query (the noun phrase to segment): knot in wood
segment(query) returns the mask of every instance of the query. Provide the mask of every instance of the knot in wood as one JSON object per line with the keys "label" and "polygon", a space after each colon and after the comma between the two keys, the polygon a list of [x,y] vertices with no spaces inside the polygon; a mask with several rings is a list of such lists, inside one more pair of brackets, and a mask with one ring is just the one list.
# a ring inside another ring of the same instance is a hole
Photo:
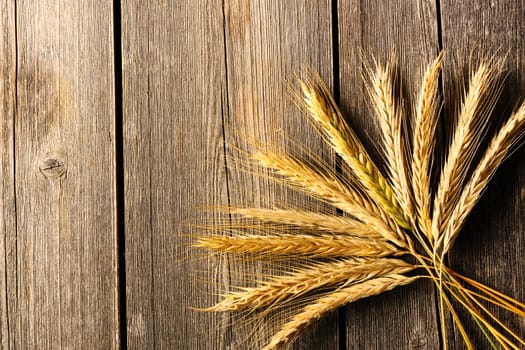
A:
{"label": "knot in wood", "polygon": [[412,349],[416,349],[421,350],[430,348],[429,347],[428,340],[425,334],[417,332],[414,332],[410,338],[409,339],[409,348]]}
{"label": "knot in wood", "polygon": [[55,157],[51,157],[45,159],[41,161],[39,168],[40,172],[47,178],[56,179],[64,176],[66,172],[66,168],[63,161]]}

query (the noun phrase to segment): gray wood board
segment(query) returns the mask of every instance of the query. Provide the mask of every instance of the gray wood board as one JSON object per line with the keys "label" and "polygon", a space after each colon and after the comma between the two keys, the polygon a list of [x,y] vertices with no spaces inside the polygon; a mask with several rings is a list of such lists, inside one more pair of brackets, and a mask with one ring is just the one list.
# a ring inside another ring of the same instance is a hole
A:
{"label": "gray wood board", "polygon": [[115,135],[113,41],[113,21],[111,4],[89,1],[65,5],[59,1],[35,1],[2,2],[2,85],[6,84],[2,91],[2,176],[3,182],[2,211],[4,266],[2,309],[2,344],[7,348],[116,348],[120,345],[118,312],[115,167]]}
{"label": "gray wood board", "polygon": [[13,132],[16,98],[16,26],[14,2],[8,0],[0,2],[0,11],[3,15],[0,24],[0,71],[0,96],[1,106],[0,113],[1,121],[0,126],[1,150],[0,154],[1,160],[0,175],[2,192],[0,205],[2,209],[0,220],[2,238],[0,240],[0,268],[3,272],[0,276],[0,337],[2,349],[8,349],[15,344],[16,332],[15,320],[17,300],[16,286],[17,282],[16,237],[16,222],[14,176],[14,139]]}
{"label": "gray wood board", "polygon": [[[411,102],[420,83],[423,67],[435,57],[441,44],[446,53],[443,76],[444,114],[438,138],[453,127],[454,100],[458,97],[457,83],[464,77],[471,53],[508,54],[506,65],[508,76],[491,130],[506,119],[525,94],[524,62],[525,8],[520,2],[388,1],[326,0],[320,2],[294,1],[121,1],[121,29],[114,24],[112,2],[16,1],[0,0],[0,87],[1,203],[0,276],[0,345],[4,348],[120,348],[120,315],[126,315],[126,342],[129,348],[239,349],[254,341],[259,346],[271,334],[258,329],[254,337],[229,314],[195,312],[191,307],[208,306],[219,300],[219,292],[232,289],[238,276],[255,276],[263,271],[262,266],[244,266],[237,261],[191,249],[188,245],[200,230],[187,224],[227,223],[227,217],[202,208],[218,204],[269,206],[289,203],[328,211],[326,206],[245,171],[235,148],[250,149],[246,138],[256,137],[266,143],[293,150],[287,136],[309,151],[304,156],[318,154],[334,167],[336,159],[291,101],[285,85],[304,67],[314,67],[335,93],[349,122],[382,167],[377,125],[361,80],[362,60],[374,56],[384,61],[396,47],[406,96]],[[524,150],[518,151],[501,167],[462,231],[447,262],[459,272],[523,301],[525,268],[522,261],[525,185]],[[429,281],[421,282],[347,306],[310,327],[296,342],[296,349],[440,348],[436,292]],[[477,348],[488,348],[488,344],[467,314],[459,312]],[[448,348],[464,348],[463,341],[448,318]],[[523,320],[495,309],[497,315],[524,336]],[[122,103],[122,151],[116,143],[117,103]],[[125,290],[119,290],[118,254],[123,254],[126,272]],[[114,94],[115,68],[122,71],[123,100]],[[122,67],[115,67],[114,36],[121,37]],[[123,216],[125,245],[118,247],[117,214]],[[117,177],[123,175],[124,193],[117,197]],[[446,139],[435,155],[440,162],[446,152]],[[119,310],[119,296],[126,295],[125,310]],[[117,198],[123,198],[123,213],[117,213]]]}
{"label": "gray wood board", "polygon": [[228,349],[227,327],[228,315],[198,312],[189,308],[209,306],[217,299],[217,285],[223,281],[219,275],[224,268],[221,261],[188,249],[194,230],[186,224],[210,224],[216,221],[214,214],[206,212],[202,207],[227,202],[222,115],[225,86],[225,76],[222,7],[218,1],[206,1],[156,2],[131,1],[122,3],[123,112],[125,210],[125,244],[128,347],[134,349],[152,348],[167,349]]}

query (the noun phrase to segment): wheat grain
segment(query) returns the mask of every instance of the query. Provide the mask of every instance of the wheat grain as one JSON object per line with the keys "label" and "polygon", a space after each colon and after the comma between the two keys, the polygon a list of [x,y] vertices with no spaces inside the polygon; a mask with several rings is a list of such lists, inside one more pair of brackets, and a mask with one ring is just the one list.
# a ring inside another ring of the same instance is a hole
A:
{"label": "wheat grain", "polygon": [[274,350],[293,341],[301,331],[325,314],[339,307],[354,301],[382,293],[399,286],[411,283],[420,277],[409,277],[399,274],[390,274],[336,290],[321,297],[311,304],[307,305],[297,314],[292,317],[291,320],[284,324],[281,328],[272,338],[268,344],[262,350]]}
{"label": "wheat grain", "polygon": [[319,288],[337,285],[342,283],[346,285],[356,282],[392,273],[401,274],[414,270],[415,266],[400,259],[381,259],[351,258],[347,259],[316,263],[310,266],[297,269],[283,276],[275,277],[268,281],[261,283],[256,287],[242,288],[242,291],[231,293],[225,296],[223,300],[206,310],[211,311],[235,311],[247,309],[253,310],[272,305],[280,305],[302,296]]}
{"label": "wheat grain", "polygon": [[503,161],[511,148],[524,133],[525,121],[525,102],[520,107],[501,128],[498,133],[494,136],[480,162],[474,171],[469,181],[461,194],[458,204],[454,209],[447,227],[443,241],[443,250],[445,253],[449,250],[462,227],[467,217],[481,196],[488,183],[499,166]]}
{"label": "wheat grain", "polygon": [[417,219],[419,226],[429,239],[432,239],[430,211],[432,194],[431,193],[430,170],[432,153],[435,144],[434,137],[438,119],[439,103],[439,97],[438,92],[439,84],[439,75],[444,54],[441,52],[435,60],[427,68],[425,72],[417,104],[416,115],[414,126],[412,168],[412,185],[417,215]]}

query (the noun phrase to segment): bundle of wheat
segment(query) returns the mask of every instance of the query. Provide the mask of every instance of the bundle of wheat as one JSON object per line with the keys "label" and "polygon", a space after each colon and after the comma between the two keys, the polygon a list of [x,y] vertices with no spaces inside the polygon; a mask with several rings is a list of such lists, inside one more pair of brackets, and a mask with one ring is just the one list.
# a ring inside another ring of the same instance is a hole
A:
{"label": "bundle of wheat", "polygon": [[[378,294],[423,278],[431,280],[437,286],[441,300],[441,312],[448,309],[468,348],[472,349],[473,345],[455,310],[458,304],[467,310],[494,348],[518,349],[525,341],[487,309],[481,301],[489,302],[525,318],[525,305],[482,284],[460,275],[444,265],[444,256],[450,250],[468,215],[479,199],[489,180],[525,131],[525,103],[518,108],[495,134],[474,170],[469,170],[486,133],[486,128],[501,90],[502,62],[494,59],[482,61],[470,74],[468,90],[464,96],[436,191],[431,191],[435,134],[441,106],[438,83],[443,57],[442,52],[426,69],[416,103],[411,134],[405,124],[407,112],[395,84],[396,65],[392,59],[384,66],[376,62],[366,68],[366,85],[380,125],[388,176],[383,175],[343,117],[328,89],[316,74],[299,81],[300,90],[295,91],[294,96],[325,140],[340,157],[349,171],[338,173],[298,158],[287,152],[259,144],[249,156],[252,161],[269,170],[273,179],[337,208],[340,212],[329,214],[297,208],[228,208],[230,214],[251,220],[250,231],[234,225],[222,229],[230,234],[209,234],[201,236],[194,242],[195,246],[229,254],[247,255],[256,259],[269,259],[284,255],[288,261],[295,259],[302,262],[284,274],[266,277],[255,286],[241,288],[224,296],[222,301],[204,310],[215,311],[260,310],[277,308],[307,295],[309,301],[282,323],[266,346],[266,350],[289,346],[301,331],[324,314],[353,301]],[[445,317],[442,317],[442,336],[446,339]]]}

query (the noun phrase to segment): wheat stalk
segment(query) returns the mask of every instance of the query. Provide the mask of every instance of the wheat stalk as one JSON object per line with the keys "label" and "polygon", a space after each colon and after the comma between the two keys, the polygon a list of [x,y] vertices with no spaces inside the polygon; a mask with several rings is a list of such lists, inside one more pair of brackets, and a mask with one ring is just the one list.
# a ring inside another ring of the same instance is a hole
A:
{"label": "wheat stalk", "polygon": [[401,253],[396,247],[383,241],[372,240],[349,236],[342,237],[330,235],[319,235],[315,236],[300,234],[281,234],[279,235],[236,235],[230,236],[214,235],[204,236],[196,239],[194,246],[223,252],[274,255],[306,255],[310,257],[358,256],[371,257],[380,257]]}
{"label": "wheat stalk", "polygon": [[375,67],[375,71],[369,73],[369,81],[367,88],[372,101],[372,105],[378,115],[384,143],[383,147],[389,171],[389,174],[395,196],[399,201],[406,217],[413,218],[414,212],[413,201],[411,197],[412,193],[406,161],[407,157],[407,142],[404,137],[406,133],[404,132],[402,123],[404,116],[402,102],[395,98],[395,61],[391,59],[383,68],[376,60]]}
{"label": "wheat stalk", "polygon": [[383,235],[371,230],[369,226],[362,222],[351,217],[329,214],[323,214],[316,212],[293,209],[278,209],[256,208],[236,208],[230,207],[230,212],[253,220],[264,222],[268,222],[299,227],[303,229],[326,232],[337,234],[354,235],[359,237],[379,240],[384,239]]}
{"label": "wheat stalk", "polygon": [[228,294],[217,304],[205,310],[211,311],[235,311],[247,309],[254,310],[271,305],[281,305],[317,289],[342,283],[347,284],[380,276],[393,273],[400,274],[412,271],[416,266],[399,259],[378,259],[356,258],[348,258],[346,259],[317,263],[305,268],[300,268],[283,276],[275,277],[268,281],[260,283],[257,287],[242,288],[241,291]]}
{"label": "wheat stalk", "polygon": [[391,274],[384,276],[369,280],[340,289],[321,297],[311,304],[304,307],[299,313],[295,315],[285,324],[281,328],[272,338],[268,345],[263,348],[263,350],[274,350],[293,341],[302,330],[327,313],[334,310],[339,307],[357,300],[379,294],[393,289],[399,286],[408,284],[418,279],[418,277],[409,277],[399,274]]}
{"label": "wheat stalk", "polygon": [[[498,167],[524,134],[525,124],[525,103],[521,105],[495,135],[471,176],[467,178],[472,160],[480,145],[501,87],[499,80],[502,63],[495,60],[483,61],[471,75],[468,90],[464,98],[434,199],[431,190],[432,156],[440,103],[439,94],[439,75],[443,58],[442,52],[426,69],[417,101],[412,139],[413,152],[408,155],[410,146],[404,131],[402,121],[406,113],[402,101],[397,99],[393,61],[382,67],[376,63],[374,72],[369,68],[369,91],[380,122],[390,179],[384,178],[371,159],[352,129],[348,126],[325,85],[316,76],[299,82],[303,94],[296,93],[296,99],[308,113],[325,140],[351,169],[350,179],[345,179],[322,163],[316,165],[302,161],[286,152],[259,145],[250,158],[270,171],[270,178],[341,210],[349,215],[319,213],[299,209],[235,208],[224,208],[239,221],[215,228],[228,235],[210,235],[197,237],[194,246],[226,253],[240,254],[241,261],[289,261],[292,266],[299,266],[282,275],[274,273],[250,287],[240,287],[206,310],[225,311],[245,310],[249,313],[263,309],[262,315],[285,306],[306,305],[282,324],[264,349],[268,350],[290,345],[302,330],[326,313],[355,300],[378,294],[424,277],[430,279],[437,286],[441,303],[442,335],[445,345],[447,340],[444,311],[447,306],[468,350],[473,346],[449,296],[455,299],[471,316],[493,348],[519,348],[511,339],[525,344],[518,334],[500,321],[481,301],[488,302],[520,316],[525,313],[523,304],[490,288],[456,273],[444,264],[444,255],[448,252],[470,212]],[[418,262],[418,266],[400,259],[401,255]],[[421,243],[418,247],[411,242],[414,237]]]}
{"label": "wheat stalk", "polygon": [[400,206],[396,197],[390,185],[373,162],[355,134],[345,121],[334,100],[324,84],[316,78],[299,81],[302,92],[302,104],[314,121],[319,124],[329,143],[347,164],[364,187],[370,197],[395,219],[398,225],[405,228],[411,228],[410,222]]}
{"label": "wheat stalk", "polygon": [[429,239],[432,239],[431,226],[431,219],[430,215],[432,194],[431,190],[430,169],[433,150],[435,144],[434,137],[438,120],[439,104],[439,96],[438,92],[439,84],[439,75],[444,54],[442,51],[435,60],[426,69],[417,103],[416,117],[414,125],[413,138],[412,173],[412,186],[417,214],[417,221],[419,226]]}
{"label": "wheat stalk", "polygon": [[524,133],[525,121],[525,103],[523,103],[519,109],[514,113],[493,138],[486,151],[467,184],[462,192],[458,203],[453,211],[444,235],[443,244],[443,250],[445,253],[449,250],[463,225],[466,218],[476,204],[487,185],[499,166],[503,161],[511,148]]}
{"label": "wheat stalk", "polygon": [[440,176],[440,180],[434,203],[434,208],[432,220],[432,230],[434,241],[438,240],[444,233],[453,209],[456,204],[459,193],[472,159],[475,154],[484,131],[488,123],[487,120],[491,113],[501,89],[498,83],[498,77],[501,70],[501,63],[482,62],[472,76],[467,94],[464,99],[460,115],[445,164]]}
{"label": "wheat stalk", "polygon": [[260,151],[253,155],[253,159],[257,160],[262,165],[267,168],[276,170],[278,174],[283,176],[301,188],[305,189],[319,198],[329,202],[338,208],[350,214],[369,226],[374,231],[380,234],[386,239],[391,241],[401,247],[406,247],[407,243],[403,233],[390,220],[386,221],[385,216],[381,214],[381,209],[358,192],[352,190],[334,176],[327,172],[323,173],[315,170],[291,156],[287,154],[268,151],[264,152]]}
{"label": "wheat stalk", "polygon": [[[468,92],[463,101],[459,117],[449,149],[448,155],[440,176],[440,180],[434,202],[431,231],[433,240],[434,250],[433,258],[434,264],[439,267],[439,287],[442,291],[443,273],[443,264],[437,260],[439,246],[443,239],[451,213],[458,200],[459,192],[464,181],[471,162],[478,148],[490,115],[500,91],[497,81],[501,68],[501,64],[491,64],[491,62],[482,62],[475,73],[471,75]],[[442,292],[440,297],[441,307],[442,332],[444,340],[446,329],[444,319],[443,296]]]}

